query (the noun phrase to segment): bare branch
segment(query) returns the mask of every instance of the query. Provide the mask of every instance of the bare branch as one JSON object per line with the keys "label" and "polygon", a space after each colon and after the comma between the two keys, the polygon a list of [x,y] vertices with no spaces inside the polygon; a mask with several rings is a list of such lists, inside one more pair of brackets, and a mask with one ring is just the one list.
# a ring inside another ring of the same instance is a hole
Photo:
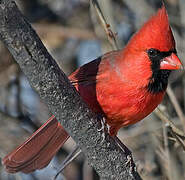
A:
{"label": "bare branch", "polygon": [[184,132],[182,131],[174,125],[174,123],[167,118],[164,114],[160,108],[160,106],[157,107],[159,108],[156,108],[154,112],[164,123],[168,124],[168,125],[176,134],[180,136],[185,137]]}
{"label": "bare branch", "polygon": [[107,23],[107,22],[99,5],[98,0],[91,0],[92,3],[95,9],[102,24],[104,31],[105,31],[109,41],[113,49],[113,50],[117,50],[119,49],[117,40],[116,35],[117,34],[113,32],[111,28],[111,25]]}
{"label": "bare branch", "polygon": [[31,27],[17,8],[14,1],[10,0],[0,0],[0,38],[5,44],[27,77],[32,87],[36,90],[40,97],[48,106],[50,110],[62,124],[76,142],[81,148],[83,152],[86,156],[90,165],[92,165],[98,173],[102,179],[110,180],[111,179],[117,180],[124,179],[126,180],[141,179],[136,170],[132,159],[128,161],[127,156],[131,157],[126,146],[123,152],[111,137],[107,133],[105,139],[102,139],[102,132],[98,132],[98,119],[95,114],[90,111],[80,97],[73,86],[70,84],[68,79],[48,52],[33,29]]}
{"label": "bare branch", "polygon": [[167,92],[168,95],[175,109],[180,120],[184,131],[185,131],[185,119],[184,114],[181,108],[175,95],[170,85],[168,85]]}

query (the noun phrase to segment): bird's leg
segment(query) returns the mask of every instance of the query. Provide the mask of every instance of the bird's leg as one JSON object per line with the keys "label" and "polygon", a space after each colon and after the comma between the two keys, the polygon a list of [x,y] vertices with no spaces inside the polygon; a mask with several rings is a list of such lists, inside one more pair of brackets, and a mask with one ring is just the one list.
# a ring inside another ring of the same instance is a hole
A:
{"label": "bird's leg", "polygon": [[102,132],[102,141],[101,141],[102,143],[105,139],[105,132],[110,133],[110,127],[107,123],[106,121],[106,117],[105,117],[101,115],[100,114],[99,119],[101,124],[101,128],[98,129],[98,132]]}
{"label": "bird's leg", "polygon": [[106,132],[110,134],[110,127],[107,123],[106,121],[106,117],[101,115],[99,115],[99,119],[101,124],[101,128],[98,129],[98,132],[102,131]]}
{"label": "bird's leg", "polygon": [[101,126],[98,130],[98,132],[103,131],[106,129],[106,125],[107,125],[105,117],[99,115],[99,118],[98,119],[100,120]]}
{"label": "bird's leg", "polygon": [[70,153],[64,161],[63,161],[59,170],[55,176],[53,180],[57,180],[56,179],[60,173],[64,170],[65,167],[69,164],[81,153],[81,148],[80,150],[79,146],[76,145],[75,149]]}

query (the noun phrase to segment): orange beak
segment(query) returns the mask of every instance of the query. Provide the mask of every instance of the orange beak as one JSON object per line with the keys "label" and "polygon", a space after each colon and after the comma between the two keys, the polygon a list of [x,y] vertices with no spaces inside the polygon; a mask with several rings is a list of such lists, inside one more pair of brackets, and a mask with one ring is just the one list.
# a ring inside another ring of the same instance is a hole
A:
{"label": "orange beak", "polygon": [[183,69],[183,66],[180,60],[175,53],[172,53],[170,56],[166,57],[163,59],[162,60],[160,63],[160,69],[172,70]]}

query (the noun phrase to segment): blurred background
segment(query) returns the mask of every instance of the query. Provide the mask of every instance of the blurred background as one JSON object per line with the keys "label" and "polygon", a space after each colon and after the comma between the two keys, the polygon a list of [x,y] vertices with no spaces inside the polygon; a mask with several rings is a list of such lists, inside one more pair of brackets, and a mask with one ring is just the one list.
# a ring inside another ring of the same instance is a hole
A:
{"label": "blurred background", "polygon": [[[58,63],[67,76],[79,66],[92,60],[112,49],[105,33],[97,16],[97,13],[88,0],[16,0],[17,4],[27,19],[32,25],[49,51]],[[144,180],[181,180],[185,179],[185,155],[184,151],[185,147],[185,119],[184,115],[185,105],[185,81],[184,70],[172,73],[170,80],[170,88],[162,104],[159,108],[161,112],[156,112],[137,124],[120,130],[119,137],[133,153],[138,171]],[[0,41],[0,158],[2,158],[9,152],[25,140],[39,127],[45,122],[50,115],[46,105],[41,102],[38,96],[30,86],[26,78],[2,43]],[[107,21],[118,39],[119,48],[123,48],[131,36],[161,5],[161,0],[100,0],[100,6]],[[178,54],[183,63],[185,60],[185,0],[164,0],[169,16],[170,21],[176,41]],[[46,168],[28,175],[22,173],[18,173],[13,175],[7,174],[0,164],[0,179],[5,180],[33,180],[52,179],[57,172],[61,163],[76,144],[70,139]],[[84,156],[80,155],[74,162],[69,165],[57,179],[76,180],[99,180],[98,176],[95,172],[88,164]],[[168,120],[172,121],[176,125],[173,127]]]}

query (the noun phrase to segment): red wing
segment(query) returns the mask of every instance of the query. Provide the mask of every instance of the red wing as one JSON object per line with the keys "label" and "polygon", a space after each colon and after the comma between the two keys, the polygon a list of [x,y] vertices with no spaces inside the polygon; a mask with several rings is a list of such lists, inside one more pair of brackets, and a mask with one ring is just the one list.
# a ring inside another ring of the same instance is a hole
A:
{"label": "red wing", "polygon": [[111,71],[114,67],[113,62],[114,64],[115,57],[119,56],[119,51],[112,51],[86,64],[79,68],[73,73],[69,76],[69,78],[71,82],[75,87],[76,88],[83,99],[92,111],[99,114],[103,114],[103,112],[100,103],[99,105],[97,94],[98,94],[97,89],[97,84],[99,84],[99,86],[104,85],[109,79],[111,75]]}
{"label": "red wing", "polygon": [[79,68],[68,77],[70,79],[71,83],[75,85],[78,84],[88,84],[95,83],[103,78],[108,77],[109,73],[111,73],[112,69],[116,68],[115,67],[114,63],[115,59],[122,57],[121,56],[120,51],[111,51],[86,64],[85,64]]}
{"label": "red wing", "polygon": [[71,82],[71,83],[75,85],[76,83],[79,84],[94,82],[95,84],[98,71],[98,68],[101,61],[101,57],[98,58],[84,65],[79,68],[69,76],[69,78]]}

